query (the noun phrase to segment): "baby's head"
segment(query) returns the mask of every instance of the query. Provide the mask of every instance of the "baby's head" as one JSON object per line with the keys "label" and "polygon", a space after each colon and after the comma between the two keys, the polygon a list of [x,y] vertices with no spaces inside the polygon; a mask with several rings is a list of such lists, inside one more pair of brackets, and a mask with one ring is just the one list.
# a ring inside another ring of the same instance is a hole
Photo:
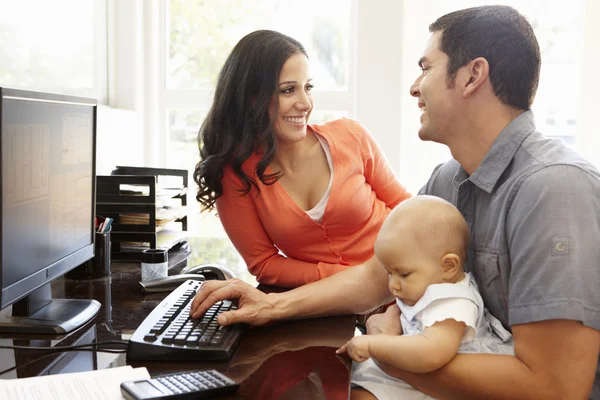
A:
{"label": "baby's head", "polygon": [[375,243],[375,255],[390,275],[389,288],[393,295],[408,305],[414,305],[422,296],[429,285],[441,283],[456,283],[464,278],[464,263],[469,242],[469,230],[461,213],[450,203],[440,198],[432,196],[417,196],[401,203],[388,215],[381,228]]}

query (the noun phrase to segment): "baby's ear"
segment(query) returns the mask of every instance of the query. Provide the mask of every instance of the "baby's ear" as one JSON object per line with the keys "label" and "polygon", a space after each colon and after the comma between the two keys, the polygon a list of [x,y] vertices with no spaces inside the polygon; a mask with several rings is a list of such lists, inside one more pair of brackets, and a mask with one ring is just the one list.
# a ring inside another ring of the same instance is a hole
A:
{"label": "baby's ear", "polygon": [[443,256],[441,260],[441,264],[444,276],[444,277],[449,278],[454,276],[458,271],[461,266],[461,259],[457,254],[453,253],[448,253]]}

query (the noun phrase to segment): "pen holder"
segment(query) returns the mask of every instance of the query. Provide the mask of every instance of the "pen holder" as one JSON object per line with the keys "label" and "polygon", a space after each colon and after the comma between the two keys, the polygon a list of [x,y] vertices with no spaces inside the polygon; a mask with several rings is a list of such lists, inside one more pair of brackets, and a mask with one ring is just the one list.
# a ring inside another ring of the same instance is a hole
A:
{"label": "pen holder", "polygon": [[95,234],[94,257],[72,270],[65,275],[69,278],[80,280],[87,279],[91,279],[103,277],[110,275],[111,254],[110,249],[111,244],[110,239],[110,231],[102,233],[97,231]]}

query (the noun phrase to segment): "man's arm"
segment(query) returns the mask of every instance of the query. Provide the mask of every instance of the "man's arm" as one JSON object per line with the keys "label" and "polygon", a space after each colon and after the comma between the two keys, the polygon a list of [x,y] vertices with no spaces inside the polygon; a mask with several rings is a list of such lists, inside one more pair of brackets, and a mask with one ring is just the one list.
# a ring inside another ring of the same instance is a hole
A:
{"label": "man's arm", "polygon": [[402,379],[428,395],[441,399],[515,399],[567,399],[580,400],[589,399],[597,366],[600,349],[600,332],[575,321],[563,320],[550,320],[513,326],[513,335],[515,343],[515,356],[484,354],[459,354],[443,368],[428,374],[416,374],[403,371],[382,363],[377,363],[385,372]]}
{"label": "man's arm", "polygon": [[252,325],[262,325],[274,320],[295,319],[333,315],[364,313],[392,299],[387,286],[388,280],[387,274],[375,257],[365,263],[348,269],[325,279],[282,293],[265,294],[253,287],[239,280],[215,281],[207,281],[203,283],[192,303],[190,315],[194,318],[198,317],[217,301],[228,299],[238,299],[238,310],[220,314],[217,321],[223,325],[242,322]]}

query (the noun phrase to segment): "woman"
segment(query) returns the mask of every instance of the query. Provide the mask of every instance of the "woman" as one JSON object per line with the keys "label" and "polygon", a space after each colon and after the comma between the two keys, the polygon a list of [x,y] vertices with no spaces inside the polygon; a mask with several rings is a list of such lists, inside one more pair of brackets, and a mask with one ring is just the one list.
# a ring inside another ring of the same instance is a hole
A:
{"label": "woman", "polygon": [[216,208],[225,230],[251,272],[260,283],[292,288],[321,279],[354,265],[364,263],[373,256],[373,245],[378,231],[385,217],[394,206],[410,196],[399,183],[373,139],[360,123],[347,119],[337,120],[321,125],[307,124],[313,107],[312,86],[306,50],[298,41],[275,31],[261,30],[249,34],[240,40],[224,64],[217,83],[213,104],[199,132],[200,160],[193,176],[199,186],[197,197],[204,211]]}

